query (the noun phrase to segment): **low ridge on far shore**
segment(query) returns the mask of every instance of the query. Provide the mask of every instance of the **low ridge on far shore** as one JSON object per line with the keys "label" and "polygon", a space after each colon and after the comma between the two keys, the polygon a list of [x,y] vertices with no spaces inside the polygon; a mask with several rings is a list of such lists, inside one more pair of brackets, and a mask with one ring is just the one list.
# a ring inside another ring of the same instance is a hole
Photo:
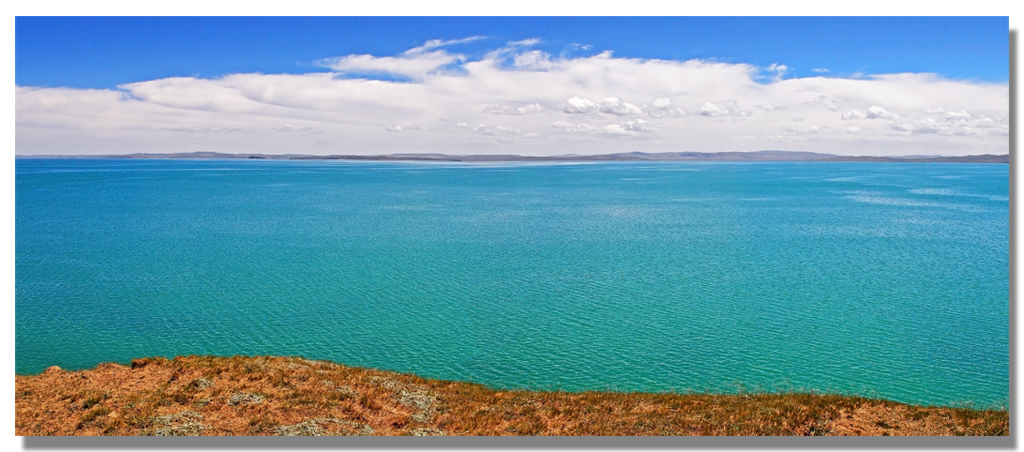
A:
{"label": "low ridge on far shore", "polygon": [[210,152],[164,153],[142,153],[107,155],[19,155],[18,158],[103,158],[126,159],[258,159],[281,160],[338,160],[371,161],[448,162],[472,162],[476,163],[501,162],[689,162],[701,161],[722,162],[860,162],[923,163],[1009,163],[1009,154],[997,155],[990,154],[962,156],[917,155],[905,156],[848,156],[815,152],[765,150],[746,152],[632,152],[589,155],[525,156],[512,154],[496,155],[465,155],[410,153],[379,155],[317,155],[295,154],[257,154]]}

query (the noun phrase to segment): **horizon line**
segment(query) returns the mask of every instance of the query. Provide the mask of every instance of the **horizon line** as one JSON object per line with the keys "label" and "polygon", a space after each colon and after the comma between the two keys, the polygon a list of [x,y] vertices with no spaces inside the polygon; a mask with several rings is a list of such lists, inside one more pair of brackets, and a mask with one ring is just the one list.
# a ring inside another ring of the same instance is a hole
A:
{"label": "horizon line", "polygon": [[639,151],[599,154],[566,154],[546,156],[536,156],[513,154],[455,154],[433,153],[399,153],[364,155],[344,154],[317,155],[292,153],[286,154],[244,153],[232,153],[216,151],[197,151],[173,153],[85,154],[39,154],[29,155],[15,154],[16,159],[70,158],[75,159],[229,159],[304,160],[359,160],[382,161],[458,161],[481,162],[520,161],[758,161],[869,161],[892,162],[962,162],[985,163],[1009,163],[1009,154],[978,154],[958,156],[926,155],[873,156],[867,155],[842,155],[810,151],[761,150],[757,151],[725,151],[711,152],[687,151],[643,152]]}

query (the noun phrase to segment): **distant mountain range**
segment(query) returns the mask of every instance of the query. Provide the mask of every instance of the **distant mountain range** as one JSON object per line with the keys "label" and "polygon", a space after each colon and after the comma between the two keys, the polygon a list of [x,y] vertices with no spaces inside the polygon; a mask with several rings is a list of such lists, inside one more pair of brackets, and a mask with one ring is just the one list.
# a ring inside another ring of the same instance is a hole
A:
{"label": "distant mountain range", "polygon": [[947,157],[941,156],[908,156],[890,157],[868,156],[845,156],[811,152],[765,150],[750,152],[675,152],[653,153],[636,152],[593,155],[525,156],[507,154],[501,155],[398,154],[380,155],[328,155],[324,156],[296,154],[270,155],[266,154],[235,154],[215,152],[171,153],[162,154],[140,153],[118,155],[74,156],[51,155],[45,156],[17,156],[21,158],[116,158],[139,159],[264,159],[287,160],[337,160],[396,161],[465,162],[589,162],[612,161],[748,161],[753,162],[826,161],[907,162],[1009,163],[1009,154],[999,155],[984,154],[980,155]]}

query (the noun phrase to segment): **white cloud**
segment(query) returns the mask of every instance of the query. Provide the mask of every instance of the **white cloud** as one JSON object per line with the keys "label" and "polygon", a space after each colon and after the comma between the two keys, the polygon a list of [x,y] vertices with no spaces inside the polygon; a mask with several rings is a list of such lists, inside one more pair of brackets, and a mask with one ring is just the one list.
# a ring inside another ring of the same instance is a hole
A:
{"label": "white cloud", "polygon": [[946,121],[966,121],[971,119],[971,115],[966,111],[954,112],[950,111],[945,113],[944,117]]}
{"label": "white cloud", "polygon": [[634,119],[636,120],[626,122],[623,126],[628,130],[632,130],[638,132],[648,132],[656,130],[650,123],[641,119]]}
{"label": "white cloud", "polygon": [[585,133],[594,131],[596,128],[588,124],[563,121],[559,120],[561,121],[556,121],[551,124],[552,127],[560,129],[564,129],[566,132],[575,133]]}
{"label": "white cloud", "polygon": [[475,36],[466,38],[446,41],[442,40],[429,40],[424,45],[410,49],[396,57],[377,57],[370,55],[352,55],[321,60],[319,64],[343,73],[368,74],[390,74],[408,77],[414,79],[421,79],[447,65],[463,60],[464,56],[450,54],[443,50],[433,50],[441,47],[479,40],[482,36]]}
{"label": "white cloud", "polygon": [[822,105],[826,108],[831,111],[837,111],[841,108],[839,99],[833,96],[823,94],[818,96],[813,100],[804,103],[804,105]]}
{"label": "white cloud", "polygon": [[191,133],[198,132],[210,132],[214,133],[225,132],[238,132],[246,129],[235,127],[217,127],[189,126],[187,127],[172,127],[162,128],[165,130],[176,132],[187,132]]}
{"label": "white cloud", "polygon": [[465,43],[479,40],[485,38],[482,36],[474,36],[460,39],[448,40],[447,41],[438,39],[433,40],[429,40],[422,46],[410,49],[403,53],[406,55],[411,55],[420,54],[428,50],[446,46]]}
{"label": "white cloud", "polygon": [[514,135],[519,135],[522,133],[520,129],[506,126],[488,126],[484,124],[480,124],[472,129],[474,132],[482,134],[495,136]]}
{"label": "white cloud", "polygon": [[535,114],[545,110],[543,106],[537,103],[531,103],[520,106],[507,105],[489,106],[484,109],[485,113],[504,115],[520,115]]}
{"label": "white cloud", "polygon": [[588,99],[573,96],[560,106],[565,113],[575,114],[595,112],[600,110],[600,105]]}
{"label": "white cloud", "polygon": [[854,109],[853,110],[847,111],[842,113],[841,119],[845,120],[860,119],[867,119],[867,114],[858,110]]}
{"label": "white cloud", "polygon": [[808,135],[814,135],[828,132],[832,130],[832,128],[827,126],[820,126],[798,127],[792,125],[782,126],[782,130],[793,133],[797,134]]}
{"label": "white cloud", "polygon": [[641,119],[636,119],[634,120],[628,121],[621,126],[626,130],[637,132],[652,132],[658,130],[648,122]]}
{"label": "white cloud", "polygon": [[621,116],[640,115],[644,112],[640,108],[635,105],[626,102],[620,98],[609,97],[604,99],[601,104],[600,109],[601,113],[607,113]]}
{"label": "white cloud", "polygon": [[701,103],[698,109],[700,115],[710,117],[722,117],[727,116],[740,117],[752,115],[751,111],[741,109],[735,100],[724,100],[726,101],[708,102],[708,101]]}
{"label": "white cloud", "polygon": [[651,117],[673,117],[684,116],[688,113],[680,108],[676,107],[672,100],[667,97],[662,97],[653,100],[646,104],[642,105],[643,110]]}
{"label": "white cloud", "polygon": [[772,81],[778,81],[783,79],[784,75],[788,72],[789,68],[783,64],[774,63],[766,68],[767,71],[776,73],[772,77]]}
{"label": "white cloud", "polygon": [[508,47],[521,47],[537,45],[541,42],[541,38],[531,38],[518,41],[513,41],[508,43]]}
{"label": "white cloud", "polygon": [[655,131],[656,129],[647,122],[641,119],[636,119],[620,124],[608,124],[601,127],[600,134],[607,135],[626,136],[635,137]]}
{"label": "white cloud", "polygon": [[811,68],[812,72],[819,73],[826,73],[830,72],[828,68]]}
{"label": "white cloud", "polygon": [[538,50],[531,50],[515,55],[512,60],[513,64],[516,68],[532,70],[546,70],[551,69],[555,66],[548,53]]}
{"label": "white cloud", "polygon": [[642,119],[638,118],[621,123],[591,124],[578,122],[556,121],[550,125],[551,127],[562,130],[563,132],[579,136],[593,136],[609,135],[621,137],[646,137],[653,138],[657,129],[654,125]]}
{"label": "white cloud", "polygon": [[609,124],[601,127],[601,133],[608,135],[635,135],[636,132],[625,129],[622,125],[616,124]]}
{"label": "white cloud", "polygon": [[900,118],[894,113],[889,111],[884,108],[877,106],[872,106],[867,109],[866,119],[889,119],[894,120]]}
{"label": "white cloud", "polygon": [[621,116],[643,115],[644,111],[636,105],[627,102],[620,98],[610,97],[603,99],[600,104],[583,97],[573,96],[560,105],[563,112],[573,114],[596,113],[603,113]]}
{"label": "white cloud", "polygon": [[530,50],[526,48],[539,44],[542,41],[538,38],[531,38],[518,41],[513,41],[509,42],[503,47],[487,53],[483,60],[499,67],[504,67],[508,66],[515,69],[526,70],[541,71],[551,69],[556,67],[549,54],[539,50]]}
{"label": "white cloud", "polygon": [[295,151],[332,154],[377,154],[393,152],[438,152],[458,154],[516,153],[525,155],[610,153],[630,150],[648,152],[795,149],[844,154],[969,154],[1009,152],[1009,85],[944,79],[932,74],[886,74],[854,78],[820,77],[788,78],[766,81],[758,66],[697,60],[675,61],[616,57],[610,52],[580,57],[551,56],[531,48],[539,39],[514,42],[474,59],[448,52],[449,47],[472,39],[428,42],[395,56],[351,55],[327,60],[337,72],[298,74],[233,74],[213,79],[182,77],[138,81],[110,89],[15,87],[15,147],[18,154],[165,152],[200,150],[276,153]]}
{"label": "white cloud", "polygon": [[422,79],[439,68],[457,61],[461,60],[462,56],[449,54],[441,49],[437,51],[397,57],[376,57],[369,55],[352,55],[322,62],[324,65],[339,72],[360,74],[364,73],[371,74],[391,74],[408,77],[414,79]]}
{"label": "white cloud", "polygon": [[284,132],[309,133],[313,134],[316,133],[323,133],[323,129],[320,127],[297,124],[286,123],[285,125],[279,128],[273,129]]}

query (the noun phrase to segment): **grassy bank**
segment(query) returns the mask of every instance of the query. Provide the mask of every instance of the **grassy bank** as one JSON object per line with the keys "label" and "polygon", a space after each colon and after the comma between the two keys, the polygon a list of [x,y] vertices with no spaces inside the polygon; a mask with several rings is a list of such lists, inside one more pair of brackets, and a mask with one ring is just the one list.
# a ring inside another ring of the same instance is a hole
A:
{"label": "grassy bank", "polygon": [[584,392],[580,393],[493,390],[478,384],[423,379],[417,376],[286,357],[223,357],[193,356],[172,359],[157,358],[137,359],[129,366],[105,363],[91,370],[68,372],[54,367],[39,375],[16,376],[16,435],[1008,435],[1009,417],[1006,411],[914,406],[887,401],[837,395],[785,394],[712,395]]}

